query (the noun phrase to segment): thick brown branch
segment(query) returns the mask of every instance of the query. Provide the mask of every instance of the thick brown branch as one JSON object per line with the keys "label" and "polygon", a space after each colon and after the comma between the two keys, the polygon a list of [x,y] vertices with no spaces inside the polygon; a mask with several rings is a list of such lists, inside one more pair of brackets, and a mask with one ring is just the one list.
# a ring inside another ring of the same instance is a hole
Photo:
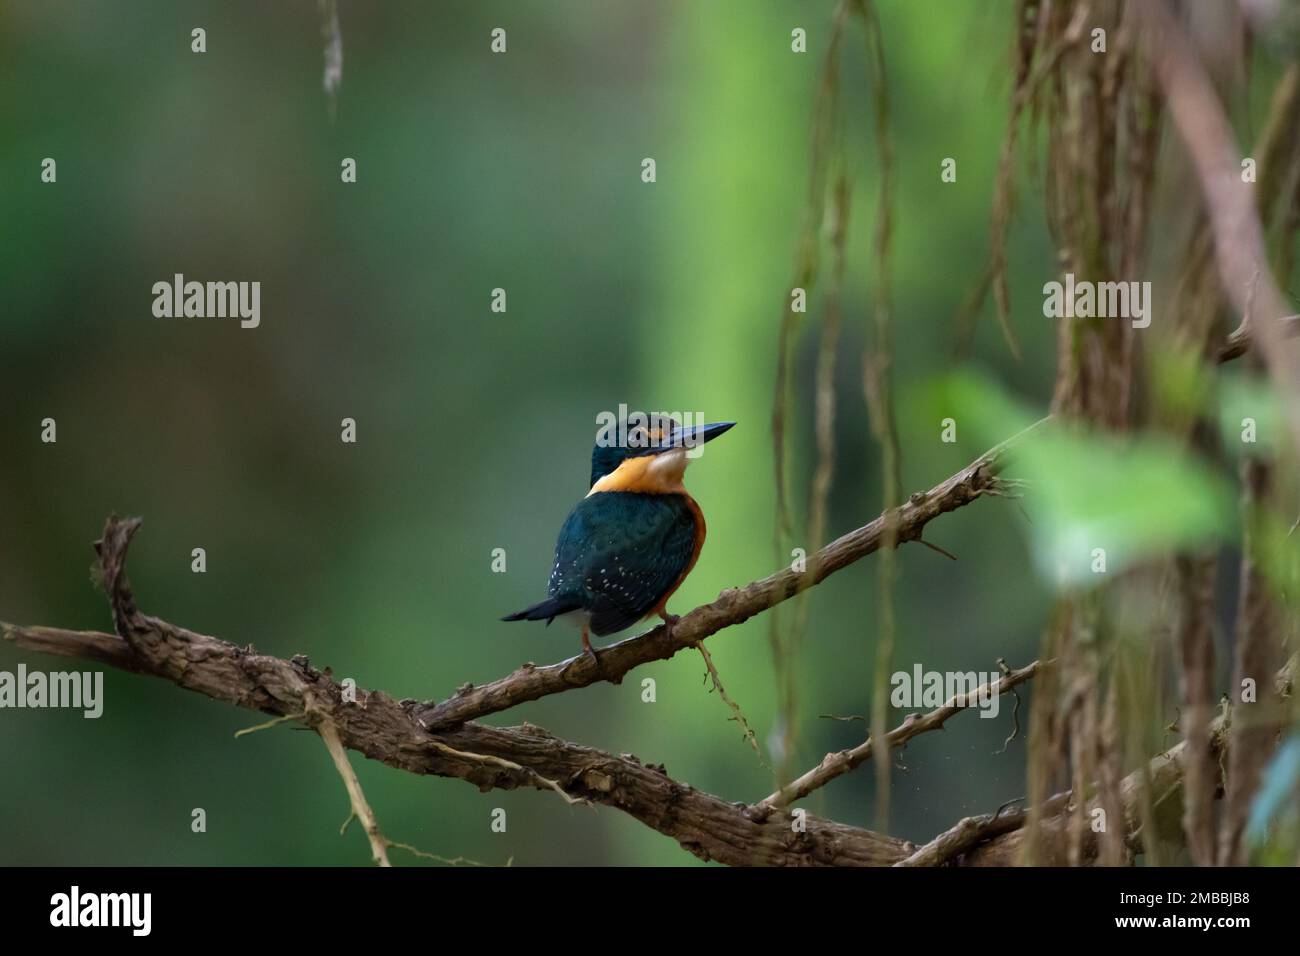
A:
{"label": "thick brown branch", "polygon": [[[380,691],[363,694],[355,704],[346,700],[340,685],[301,656],[287,662],[140,614],[121,571],[126,545],[138,523],[112,520],[100,545],[102,570],[116,618],[127,627],[128,638],[102,633],[0,624],[0,635],[17,646],[46,653],[85,658],[128,671],[163,677],[179,686],[228,703],[303,722],[319,730],[326,719],[336,728],[340,744],[400,770],[465,779],[482,789],[559,788],[570,798],[616,807],[670,838],[701,858],[733,865],[881,865],[955,862],[979,864],[1016,862],[1023,841],[1024,829],[1002,832],[1023,822],[1023,814],[1009,813],[958,824],[925,847],[813,816],[729,803],[668,777],[663,767],[566,742],[535,726],[492,728],[473,723],[431,736],[413,718],[416,701],[397,701]],[[1185,743],[1152,760],[1149,775],[1160,804],[1180,789]],[[1131,835],[1138,829],[1136,773],[1123,781],[1124,829]],[[1044,829],[1060,831],[1068,823],[1064,794],[1045,803]],[[1288,695],[1296,663],[1294,657],[1277,677],[1278,694]],[[1227,743],[1221,718],[1211,727],[1210,742],[1216,756]],[[1003,677],[1004,681],[1029,679],[1030,667]]]}
{"label": "thick brown branch", "polygon": [[700,858],[735,865],[890,865],[915,849],[905,841],[813,816],[776,813],[757,820],[742,804],[730,803],[669,777],[662,766],[646,765],[631,755],[617,755],[567,742],[535,726],[496,728],[470,723],[432,736],[414,718],[415,701],[398,702],[380,691],[359,694],[355,704],[344,699],[343,687],[302,657],[287,661],[176,626],[138,611],[123,571],[126,547],[139,522],[110,519],[99,547],[102,575],[121,635],[0,624],[4,638],[25,649],[86,658],[134,672],[158,676],[211,698],[278,716],[295,716],[318,731],[329,720],[345,747],[404,771],[464,779],[483,789],[558,788],[570,798],[615,807],[673,839]]}
{"label": "thick brown branch", "polygon": [[[1006,833],[1014,832],[1025,825],[1029,814],[1022,808],[1014,807],[991,814],[964,818],[904,859],[893,865],[900,867],[921,867],[946,865],[980,844]],[[1043,810],[1058,813],[1064,809],[1068,801],[1059,796],[1052,800]]]}
{"label": "thick brown branch", "polygon": [[601,681],[619,683],[628,671],[647,662],[667,659],[724,628],[736,625],[790,598],[880,548],[885,539],[889,516],[894,518],[897,544],[919,539],[926,524],[939,515],[954,510],[998,489],[998,475],[1005,466],[1013,446],[1041,425],[1041,421],[983,455],[929,491],[914,494],[907,503],[832,542],[807,561],[804,572],[788,568],[739,589],[727,589],[714,601],[680,617],[670,628],[663,625],[602,650],[596,662],[585,654],[548,666],[525,665],[505,677],[481,686],[466,685],[449,699],[417,709],[418,718],[431,730],[440,730],[529,701]]}

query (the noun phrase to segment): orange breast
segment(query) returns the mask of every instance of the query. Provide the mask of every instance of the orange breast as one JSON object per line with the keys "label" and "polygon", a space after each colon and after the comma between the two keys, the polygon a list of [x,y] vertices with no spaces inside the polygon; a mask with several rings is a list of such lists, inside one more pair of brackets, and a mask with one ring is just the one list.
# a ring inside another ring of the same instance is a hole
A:
{"label": "orange breast", "polygon": [[683,489],[679,492],[691,511],[695,521],[695,539],[693,551],[689,561],[676,582],[672,585],[654,608],[648,613],[647,617],[664,614],[667,602],[684,581],[696,563],[703,547],[707,531],[705,519],[697,502]]}

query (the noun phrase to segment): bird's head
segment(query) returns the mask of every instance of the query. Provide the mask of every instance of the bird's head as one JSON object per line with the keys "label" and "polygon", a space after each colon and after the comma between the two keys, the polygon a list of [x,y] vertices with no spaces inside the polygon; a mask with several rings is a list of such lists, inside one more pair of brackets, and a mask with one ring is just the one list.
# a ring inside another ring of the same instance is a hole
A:
{"label": "bird's head", "polygon": [[[734,426],[734,421],[684,426],[668,415],[651,415],[644,421],[633,419],[619,422],[617,428],[602,429],[592,453],[591,490],[638,490],[638,485],[653,479],[662,483],[674,473],[678,482],[686,465],[688,451],[716,438]],[[602,481],[610,485],[608,489],[596,489]]]}

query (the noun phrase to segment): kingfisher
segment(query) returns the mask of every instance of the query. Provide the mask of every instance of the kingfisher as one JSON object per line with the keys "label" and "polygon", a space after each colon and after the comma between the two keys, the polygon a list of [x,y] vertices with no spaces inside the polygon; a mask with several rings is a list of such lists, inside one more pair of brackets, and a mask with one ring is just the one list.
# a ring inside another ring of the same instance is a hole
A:
{"label": "kingfisher", "polygon": [[693,568],[705,541],[706,525],[701,509],[682,484],[690,449],[710,441],[735,426],[733,421],[684,427],[670,416],[659,416],[641,424],[621,423],[617,433],[623,441],[599,437],[592,453],[589,492],[570,512],[559,532],[546,600],[506,617],[503,621],[564,619],[579,627],[585,654],[597,659],[588,635],[606,636],[644,619],[658,614],[670,628],[677,618],[666,611],[667,602]]}

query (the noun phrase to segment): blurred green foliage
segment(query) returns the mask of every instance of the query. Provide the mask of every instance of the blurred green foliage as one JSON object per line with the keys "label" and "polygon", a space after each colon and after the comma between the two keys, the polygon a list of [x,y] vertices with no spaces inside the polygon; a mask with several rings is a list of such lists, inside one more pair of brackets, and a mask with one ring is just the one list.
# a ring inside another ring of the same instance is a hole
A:
{"label": "blurred green foliage", "polygon": [[[1054,420],[1044,422],[1029,439],[1017,442],[1013,463],[1004,476],[1017,482],[1011,493],[1024,495],[1032,521],[1026,523],[1038,570],[1045,583],[1074,587],[1107,580],[1102,574],[1112,574],[1174,550],[1229,543],[1228,532],[1235,529],[1233,493],[1222,475],[1169,437],[1151,434],[1132,438],[1093,432]],[[988,377],[965,371],[943,384],[948,407],[961,410],[961,421],[973,428],[981,443],[990,446],[1033,426],[1035,413],[1007,395]]]}

